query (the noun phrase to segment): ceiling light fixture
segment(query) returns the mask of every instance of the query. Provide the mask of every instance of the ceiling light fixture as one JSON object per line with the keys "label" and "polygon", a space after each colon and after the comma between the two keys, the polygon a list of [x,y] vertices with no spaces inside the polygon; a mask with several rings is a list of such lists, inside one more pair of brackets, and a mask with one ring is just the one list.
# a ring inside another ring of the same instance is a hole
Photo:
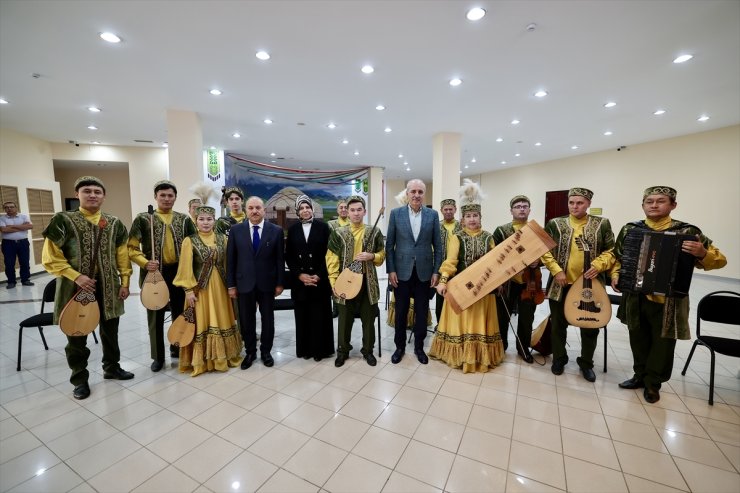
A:
{"label": "ceiling light fixture", "polygon": [[503,142],[504,139],[500,137],[499,136],[496,140],[497,143],[499,143]]}
{"label": "ceiling light fixture", "polygon": [[349,142],[349,140],[348,139],[344,139],[340,142],[343,144],[348,144]]}
{"label": "ceiling light fixture", "polygon": [[268,52],[264,51],[259,51],[254,55],[260,60],[261,60],[265,61],[270,59],[271,57]]}
{"label": "ceiling light fixture", "polygon": [[169,143],[165,142],[163,144],[162,142],[162,147],[164,148],[168,148],[168,144]]}
{"label": "ceiling light fixture", "polygon": [[402,159],[404,156],[403,154],[398,154],[398,158]]}
{"label": "ceiling light fixture", "polygon": [[232,137],[236,138],[240,138],[241,137],[240,133],[236,132],[232,134]]}
{"label": "ceiling light fixture", "polygon": [[270,154],[271,157],[275,157],[276,155],[276,153],[272,152]]}
{"label": "ceiling light fixture", "polygon": [[617,103],[612,101],[608,102],[603,105],[605,108],[610,108],[615,107]]}
{"label": "ceiling light fixture", "polygon": [[404,166],[408,166],[409,162],[408,161],[404,161],[403,164]]}
{"label": "ceiling light fixture", "polygon": [[467,165],[465,165],[464,168],[467,169],[470,167]]}
{"label": "ceiling light fixture", "polygon": [[362,72],[367,75],[370,74],[372,74],[374,71],[374,67],[370,65],[364,65],[361,69]]}
{"label": "ceiling light fixture", "polygon": [[274,121],[268,118],[266,119],[264,119],[263,122],[268,125],[272,124],[273,122]]}
{"label": "ceiling light fixture", "polygon": [[209,92],[211,95],[218,96],[222,94],[222,93],[223,92],[218,89],[211,89]]}
{"label": "ceiling light fixture", "polygon": [[90,125],[86,127],[90,130],[95,130],[99,129],[97,127],[93,125]]}
{"label": "ceiling light fixture", "polygon": [[504,165],[508,163],[506,161],[502,161],[501,160],[500,164]]}
{"label": "ceiling light fixture", "polygon": [[540,146],[543,144],[540,142],[536,142],[534,145],[539,147]]}
{"label": "ceiling light fixture", "polygon": [[5,99],[0,98],[0,104],[8,104],[8,101]]}
{"label": "ceiling light fixture", "polygon": [[335,129],[336,128],[336,124],[332,123],[334,122],[329,122],[331,123],[327,124],[327,128],[331,129]]}
{"label": "ceiling light fixture", "polygon": [[97,113],[101,112],[102,111],[98,108],[93,106],[87,108],[90,112]]}
{"label": "ceiling light fixture", "polygon": [[406,169],[407,172],[410,172],[411,170],[410,166],[409,168],[408,166]]}
{"label": "ceiling light fixture", "polygon": [[613,135],[613,132],[611,131],[606,131],[602,134],[605,136],[609,136]]}
{"label": "ceiling light fixture", "polygon": [[690,54],[684,54],[679,56],[673,60],[673,63],[678,64],[680,64],[690,60],[694,57]]}
{"label": "ceiling light fixture", "polygon": [[702,115],[696,120],[700,122],[705,122],[709,120],[710,118],[710,117],[706,115]]}
{"label": "ceiling light fixture", "polygon": [[535,91],[534,96],[538,98],[542,98],[548,95],[548,92],[544,90],[540,90],[536,92]]}
{"label": "ceiling light fixture", "polygon": [[520,120],[515,119],[510,122],[513,125],[518,125],[520,122]]}
{"label": "ceiling light fixture", "polygon": [[521,154],[517,152],[516,154],[515,152],[515,157],[520,157],[521,155]]}
{"label": "ceiling light fixture", "polygon": [[456,87],[462,84],[462,79],[458,78],[454,78],[449,81],[449,85],[453,87]]}
{"label": "ceiling light fixture", "polygon": [[380,104],[374,108],[379,111],[383,111],[385,108],[386,107],[381,104]]}
{"label": "ceiling light fixture", "polygon": [[466,18],[471,21],[477,21],[483,18],[486,14],[486,13],[485,9],[478,7],[474,7],[469,10],[466,14]]}
{"label": "ceiling light fixture", "polygon": [[653,115],[658,116],[662,115],[666,113],[666,110],[662,109],[659,109],[655,111],[654,110]]}
{"label": "ceiling light fixture", "polygon": [[477,161],[478,160],[474,157],[473,157],[470,162],[472,163],[476,163]]}
{"label": "ceiling light fixture", "polygon": [[111,43],[117,43],[121,42],[121,38],[115,34],[110,32],[103,32],[99,34],[99,37],[105,41]]}
{"label": "ceiling light fixture", "polygon": [[575,150],[579,148],[579,146],[578,145],[574,145],[570,147],[572,148],[570,149]]}
{"label": "ceiling light fixture", "polygon": [[384,132],[386,133],[390,133],[392,132],[392,128],[390,127],[385,127]]}
{"label": "ceiling light fixture", "polygon": [[360,152],[359,154],[359,151],[355,150],[353,154],[356,156],[359,156]]}
{"label": "ceiling light fixture", "polygon": [[96,145],[98,145],[101,143],[98,141],[93,141],[92,143]]}

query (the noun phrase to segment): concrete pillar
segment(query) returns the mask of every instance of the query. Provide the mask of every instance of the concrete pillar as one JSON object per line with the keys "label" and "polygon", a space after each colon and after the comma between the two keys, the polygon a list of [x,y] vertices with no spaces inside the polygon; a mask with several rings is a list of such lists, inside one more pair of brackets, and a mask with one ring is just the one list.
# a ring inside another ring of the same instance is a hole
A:
{"label": "concrete pillar", "polygon": [[[367,218],[370,225],[374,224],[381,207],[385,206],[384,201],[385,186],[384,181],[384,169],[379,167],[371,167],[369,171],[368,208]],[[378,222],[378,226],[385,235],[386,228],[386,220],[382,219]],[[387,210],[385,216],[386,219],[391,210]]]}
{"label": "concrete pillar", "polygon": [[188,190],[192,185],[203,180],[204,173],[203,150],[203,142],[201,126],[197,113],[191,111],[173,110],[167,110],[167,116],[169,167],[169,178],[178,188],[178,199],[174,208],[178,211],[187,213],[187,202],[193,195]]}
{"label": "concrete pillar", "polygon": [[[458,196],[460,185],[461,143],[461,134],[448,132],[444,132],[433,135],[433,175],[432,202],[434,210],[439,210],[440,201],[445,199],[452,198],[458,201]],[[428,195],[431,190],[427,190]]]}

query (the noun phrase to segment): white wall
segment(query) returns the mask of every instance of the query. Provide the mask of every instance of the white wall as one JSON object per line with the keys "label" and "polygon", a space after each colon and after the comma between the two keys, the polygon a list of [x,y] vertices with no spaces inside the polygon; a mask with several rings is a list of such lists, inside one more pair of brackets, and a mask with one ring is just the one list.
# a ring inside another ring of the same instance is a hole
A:
{"label": "white wall", "polygon": [[642,191],[650,185],[667,185],[676,188],[678,206],[671,217],[697,225],[728,258],[728,265],[723,269],[708,272],[723,277],[740,278],[740,149],[740,126],[732,126],[717,130],[631,146],[619,152],[613,150],[584,155],[481,175],[481,185],[488,198],[483,207],[483,227],[490,231],[498,225],[511,220],[508,203],[514,195],[525,194],[533,201],[531,218],[543,224],[545,192],[581,186],[595,191],[591,207],[603,208],[603,215],[611,220],[615,235],[626,222],[645,218],[641,208]]}

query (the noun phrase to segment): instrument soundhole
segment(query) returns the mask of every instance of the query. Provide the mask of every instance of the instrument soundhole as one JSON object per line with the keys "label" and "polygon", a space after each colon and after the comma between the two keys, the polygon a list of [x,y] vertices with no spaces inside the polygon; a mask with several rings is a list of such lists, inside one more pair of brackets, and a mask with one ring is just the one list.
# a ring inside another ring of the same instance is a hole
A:
{"label": "instrument soundhole", "polygon": [[589,300],[592,299],[593,295],[592,291],[589,289],[584,289],[582,292],[582,297]]}

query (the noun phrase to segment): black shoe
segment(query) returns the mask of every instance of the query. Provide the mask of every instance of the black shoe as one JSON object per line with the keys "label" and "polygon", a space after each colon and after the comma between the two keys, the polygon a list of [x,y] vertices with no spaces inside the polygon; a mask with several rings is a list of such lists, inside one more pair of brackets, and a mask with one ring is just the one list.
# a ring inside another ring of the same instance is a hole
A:
{"label": "black shoe", "polygon": [[87,382],[75,386],[73,393],[73,398],[80,400],[85,399],[90,396],[91,391],[89,386]]}
{"label": "black shoe", "polygon": [[266,367],[272,367],[274,364],[274,360],[270,353],[266,353],[261,355],[261,359]]}
{"label": "black shoe", "polygon": [[33,282],[29,281],[23,281],[22,284],[24,286],[34,286],[35,284]]}
{"label": "black shoe", "polygon": [[316,356],[312,359],[314,359],[314,361],[319,362],[322,360],[322,357]]}
{"label": "black shoe", "polygon": [[363,357],[370,366],[375,366],[377,365],[377,361],[373,354],[371,353],[369,354],[363,355]]}
{"label": "black shoe", "polygon": [[164,364],[164,362],[155,360],[150,364],[150,369],[154,372],[158,372],[163,368]]}
{"label": "black shoe", "polygon": [[336,359],[335,360],[335,367],[339,367],[343,366],[347,358],[347,356],[342,354],[338,354]]}
{"label": "black shoe", "polygon": [[301,357],[306,360],[307,360],[311,358],[311,356],[309,355],[305,355]]}
{"label": "black shoe", "polygon": [[405,353],[405,351],[401,349],[396,349],[393,355],[392,354],[391,362],[394,364],[398,364],[402,359]]}
{"label": "black shoe", "polygon": [[171,358],[179,358],[179,348],[178,346],[170,345],[170,354]]}
{"label": "black shoe", "polygon": [[581,371],[585,379],[590,382],[595,382],[596,378],[595,372],[590,368],[581,368]]}
{"label": "black shoe", "polygon": [[8,282],[6,286],[6,289],[12,289],[16,287],[16,283],[14,282],[12,283]]}
{"label": "black shoe", "polygon": [[564,372],[564,367],[566,363],[560,360],[554,360],[552,364],[551,369],[552,373],[556,375],[560,375]]}
{"label": "black shoe", "polygon": [[245,370],[251,367],[252,363],[256,360],[256,354],[247,354],[242,361],[240,366],[242,370]]}
{"label": "black shoe", "polygon": [[522,352],[519,352],[519,355],[526,363],[531,364],[534,362],[533,356],[529,350],[526,350]]}
{"label": "black shoe", "polygon": [[425,365],[428,364],[428,358],[426,354],[424,353],[423,349],[418,349],[414,351],[414,353],[420,363]]}
{"label": "black shoe", "polygon": [[643,392],[645,400],[649,403],[654,403],[660,400],[660,397],[659,390],[652,388],[646,387]]}
{"label": "black shoe", "polygon": [[126,371],[119,367],[115,370],[108,372],[104,372],[104,379],[127,380],[134,379],[134,374],[130,372]]}
{"label": "black shoe", "polygon": [[635,389],[644,388],[645,386],[644,381],[640,380],[633,376],[633,377],[618,384],[620,388],[627,389]]}

